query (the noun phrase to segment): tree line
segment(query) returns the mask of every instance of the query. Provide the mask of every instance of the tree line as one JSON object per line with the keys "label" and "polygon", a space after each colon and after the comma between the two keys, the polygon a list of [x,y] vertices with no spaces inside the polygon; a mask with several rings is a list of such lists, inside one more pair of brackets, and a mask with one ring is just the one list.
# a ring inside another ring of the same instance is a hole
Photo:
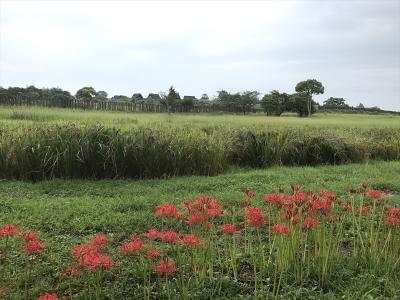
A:
{"label": "tree line", "polygon": [[[323,106],[313,100],[313,95],[323,94],[325,89],[321,82],[314,79],[310,79],[299,82],[295,87],[295,93],[291,94],[274,90],[266,94],[260,99],[260,93],[256,91],[247,91],[235,93],[230,93],[225,90],[218,91],[216,96],[210,99],[207,94],[203,94],[199,99],[193,96],[181,96],[172,85],[167,92],[151,93],[146,99],[139,93],[135,93],[130,97],[123,95],[115,95],[109,99],[108,93],[101,90],[97,91],[92,87],[84,87],[79,89],[74,96],[68,91],[59,88],[41,89],[31,86],[24,88],[18,87],[0,88],[0,97],[26,97],[30,99],[42,99],[68,101],[72,100],[93,101],[105,101],[134,102],[150,104],[158,104],[164,106],[168,112],[172,112],[177,111],[177,108],[186,108],[182,111],[189,111],[196,106],[204,106],[211,105],[218,107],[222,110],[233,109],[230,111],[239,111],[244,114],[261,110],[268,115],[279,116],[285,112],[291,112],[296,113],[301,117],[305,117],[310,116],[319,109],[335,110],[350,109],[343,98],[335,98],[331,97],[324,101]],[[364,106],[360,103],[357,109],[364,110]],[[373,110],[380,111],[379,107],[374,107]]]}

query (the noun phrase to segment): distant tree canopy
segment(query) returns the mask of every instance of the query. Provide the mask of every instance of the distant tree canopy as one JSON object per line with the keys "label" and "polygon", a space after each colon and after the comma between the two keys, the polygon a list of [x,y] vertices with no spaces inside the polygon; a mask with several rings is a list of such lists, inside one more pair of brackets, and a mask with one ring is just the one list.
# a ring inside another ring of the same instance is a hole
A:
{"label": "distant tree canopy", "polygon": [[274,90],[269,93],[265,95],[264,96],[261,101],[261,106],[263,107],[264,111],[267,115],[271,115],[280,116],[283,112],[288,110],[289,100],[289,95],[285,93],[280,93],[278,92],[280,91]]}
{"label": "distant tree canopy", "polygon": [[69,91],[63,90],[59,88],[49,88],[51,89],[46,88],[40,89],[33,86],[29,86],[26,88],[14,87],[10,87],[7,89],[0,87],[0,97],[14,98],[15,97],[25,97],[32,100],[46,99],[52,101],[56,100],[63,101],[74,99],[74,98]]}
{"label": "distant tree canopy", "polygon": [[349,105],[346,104],[344,99],[342,98],[337,98],[331,97],[329,98],[323,102],[325,104],[321,107],[326,108],[332,109],[339,108],[349,108]]}
{"label": "distant tree canopy", "polygon": [[128,102],[132,100],[131,98],[125,95],[115,95],[109,100],[113,101]]}
{"label": "distant tree canopy", "polygon": [[179,104],[181,99],[179,94],[172,85],[169,89],[168,94],[164,93],[162,93],[160,103],[166,107],[168,112],[175,109],[175,107]]}
{"label": "distant tree canopy", "polygon": [[80,89],[79,89],[76,94],[75,96],[77,99],[86,100],[90,100],[97,96],[97,94],[94,88],[92,87],[84,87]]}
{"label": "distant tree canopy", "polygon": [[223,106],[240,108],[241,112],[244,114],[253,110],[254,106],[259,102],[258,96],[260,92],[254,91],[247,91],[239,93],[231,94],[224,90],[220,90],[222,91],[218,91],[217,101]]}
{"label": "distant tree canopy", "polygon": [[312,96],[318,94],[323,94],[324,92],[324,87],[321,82],[318,81],[314,79],[307,79],[309,80],[302,81],[297,84],[295,88],[296,93],[301,93],[307,96],[308,101],[307,104],[307,115],[311,117],[312,111],[313,101]]}
{"label": "distant tree canopy", "polygon": [[98,91],[96,94],[95,98],[96,100],[100,100],[104,101],[108,100],[108,93],[104,91]]}

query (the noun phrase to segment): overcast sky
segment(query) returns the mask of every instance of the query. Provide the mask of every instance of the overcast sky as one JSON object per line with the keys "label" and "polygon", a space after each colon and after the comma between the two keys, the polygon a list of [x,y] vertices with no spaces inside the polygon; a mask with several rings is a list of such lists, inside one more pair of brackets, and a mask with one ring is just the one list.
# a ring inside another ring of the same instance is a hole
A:
{"label": "overcast sky", "polygon": [[283,92],[292,93],[297,82],[314,77],[325,85],[325,94],[315,98],[321,103],[329,97],[343,97],[351,105],[378,106],[385,109],[400,110],[400,1],[369,0],[359,1],[269,1],[262,2],[216,1],[141,2],[127,1],[68,1],[0,1],[0,85],[4,87],[14,86],[60,87],[74,93],[83,86],[92,86],[97,90],[106,90],[110,95],[121,94],[130,96],[137,91],[146,96],[150,92],[166,91],[173,84],[181,95],[193,95],[200,97],[203,92],[211,96],[222,89],[232,92],[256,90],[263,94],[275,89]]}

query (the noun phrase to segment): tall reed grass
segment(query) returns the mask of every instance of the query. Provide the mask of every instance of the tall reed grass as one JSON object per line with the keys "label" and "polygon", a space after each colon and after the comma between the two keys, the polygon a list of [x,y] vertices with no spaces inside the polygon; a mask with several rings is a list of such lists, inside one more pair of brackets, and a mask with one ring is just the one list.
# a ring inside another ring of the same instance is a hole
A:
{"label": "tall reed grass", "polygon": [[400,131],[396,129],[378,129],[374,130],[356,129],[342,131],[323,129],[292,129],[288,128],[272,129],[230,129],[226,127],[190,128],[150,127],[136,127],[128,131],[124,131],[99,125],[82,126],[71,123],[64,125],[42,125],[29,128],[22,126],[18,128],[5,126],[0,127],[0,178],[31,180],[39,180],[57,177],[68,178],[148,178],[187,175],[216,175],[221,173],[230,165],[237,165],[255,167],[265,167],[277,165],[302,165],[339,164],[365,161],[369,159],[400,160]]}

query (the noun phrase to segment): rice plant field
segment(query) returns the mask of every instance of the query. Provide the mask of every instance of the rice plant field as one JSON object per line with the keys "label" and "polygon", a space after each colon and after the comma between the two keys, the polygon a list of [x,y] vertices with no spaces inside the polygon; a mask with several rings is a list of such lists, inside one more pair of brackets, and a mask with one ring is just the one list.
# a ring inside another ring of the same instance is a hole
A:
{"label": "rice plant field", "polygon": [[317,114],[311,118],[230,115],[136,114],[52,109],[4,108],[0,112],[0,298],[11,299],[400,299],[400,120],[398,116]]}
{"label": "rice plant field", "polygon": [[199,127],[209,127],[218,126],[239,128],[237,127],[249,127],[323,127],[340,129],[343,128],[395,128],[400,129],[400,115],[382,115],[350,114],[318,113],[309,118],[299,118],[294,114],[288,114],[278,117],[251,114],[247,116],[231,114],[189,114],[181,113],[177,114],[137,113],[94,111],[73,110],[65,109],[29,107],[0,107],[0,124],[14,125],[18,126],[22,125],[47,124],[62,124],[66,122],[70,122],[87,125],[98,123],[107,126],[117,127],[121,129],[128,129],[137,126],[149,127],[154,126]]}

